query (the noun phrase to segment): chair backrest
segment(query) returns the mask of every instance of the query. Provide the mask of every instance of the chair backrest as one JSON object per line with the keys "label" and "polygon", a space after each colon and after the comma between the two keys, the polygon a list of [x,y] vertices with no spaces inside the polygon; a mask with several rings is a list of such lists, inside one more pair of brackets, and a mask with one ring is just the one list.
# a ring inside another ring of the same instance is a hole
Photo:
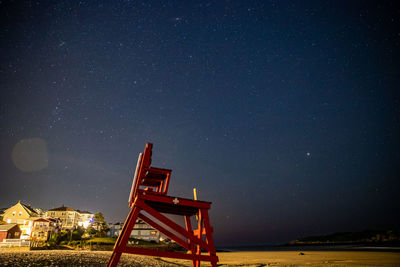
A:
{"label": "chair backrest", "polygon": [[145,192],[147,193],[156,194],[166,195],[168,190],[169,183],[171,175],[171,170],[151,167],[152,149],[152,144],[147,142],[144,152],[139,154],[130,194],[129,199],[129,203],[131,207],[137,194]]}
{"label": "chair backrest", "polygon": [[142,160],[143,153],[139,153],[138,159],[134,175],[132,184],[130,193],[128,203],[129,201],[129,206],[131,206],[134,200],[135,192],[136,192],[135,189],[138,179],[138,175],[140,167]]}

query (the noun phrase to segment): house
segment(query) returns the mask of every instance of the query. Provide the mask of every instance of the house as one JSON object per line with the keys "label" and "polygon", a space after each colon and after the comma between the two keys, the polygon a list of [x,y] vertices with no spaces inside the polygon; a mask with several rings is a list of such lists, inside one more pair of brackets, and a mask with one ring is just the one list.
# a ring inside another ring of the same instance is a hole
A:
{"label": "house", "polygon": [[112,224],[111,222],[109,225],[109,233],[108,231],[107,236],[112,237],[118,237],[122,229],[123,225],[123,223],[119,222]]}
{"label": "house", "polygon": [[80,216],[79,212],[69,207],[65,207],[63,204],[62,207],[56,208],[54,208],[46,212],[46,217],[57,218],[61,219],[62,228],[65,229],[69,229],[76,228],[78,225],[79,220]]}
{"label": "house", "polygon": [[78,226],[80,226],[86,228],[92,224],[94,216],[94,214],[88,211],[83,211],[77,210],[78,214],[79,212],[79,217]]}
{"label": "house", "polygon": [[31,234],[31,239],[35,241],[47,241],[51,235],[52,234],[57,232],[61,226],[61,222],[59,219],[47,218],[40,218],[35,220],[34,219]]}
{"label": "house", "polygon": [[6,223],[10,224],[11,223],[18,224],[19,227],[22,232],[20,239],[26,239],[30,238],[31,232],[32,221],[38,218],[39,218],[39,214],[37,214],[35,210],[30,207],[30,205],[26,205],[22,203],[19,201],[18,203],[11,207],[6,210],[5,211],[3,215],[3,219]]}
{"label": "house", "polygon": [[138,219],[131,233],[130,237],[143,240],[150,241],[154,241],[158,243],[160,239],[160,232],[154,228],[152,227],[142,220]]}
{"label": "house", "polygon": [[11,224],[6,224],[0,225],[0,242],[3,242],[4,239],[19,239],[21,235],[21,230],[17,224],[13,223]]}
{"label": "house", "polygon": [[[160,240],[160,232],[154,228],[152,227],[142,220],[138,219],[131,233],[130,237],[147,241],[154,241],[158,243]],[[122,229],[123,225],[123,223],[116,223],[114,224],[110,224],[110,228],[108,236],[113,237],[118,237]]]}
{"label": "house", "polygon": [[46,211],[40,208],[35,208],[34,211],[38,214],[40,218],[46,217]]}

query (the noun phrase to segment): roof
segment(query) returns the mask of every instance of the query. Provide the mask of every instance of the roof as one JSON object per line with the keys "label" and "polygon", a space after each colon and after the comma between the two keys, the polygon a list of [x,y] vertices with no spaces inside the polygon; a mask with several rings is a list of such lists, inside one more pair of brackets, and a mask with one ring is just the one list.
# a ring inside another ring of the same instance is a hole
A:
{"label": "roof", "polygon": [[75,210],[69,207],[62,206],[62,207],[51,209],[48,211],[75,211]]}
{"label": "roof", "polygon": [[8,231],[16,226],[18,227],[17,224],[2,224],[4,225],[0,225],[0,231]]}
{"label": "roof", "polygon": [[41,214],[45,213],[45,210],[44,210],[40,208],[36,208],[34,209],[36,213]]}
{"label": "roof", "polygon": [[40,222],[40,221],[44,222],[48,222],[51,220],[43,218],[39,218],[39,219],[34,220],[34,222]]}
{"label": "roof", "polygon": [[33,215],[38,215],[38,214],[34,209],[29,206],[26,205],[22,203],[20,203],[23,208],[32,216]]}
{"label": "roof", "polygon": [[30,207],[30,204],[29,206],[22,203],[20,202],[22,201],[17,201],[19,202],[15,205],[7,209],[6,210],[5,212],[9,210],[18,205],[19,205],[28,213],[30,217],[34,217],[39,215],[38,214],[35,210]]}
{"label": "roof", "polygon": [[49,218],[39,218],[34,220],[34,222],[57,222],[58,219],[47,217]]}
{"label": "roof", "polygon": [[78,209],[79,210],[75,210],[78,212],[82,214],[94,214],[88,211],[82,211]]}

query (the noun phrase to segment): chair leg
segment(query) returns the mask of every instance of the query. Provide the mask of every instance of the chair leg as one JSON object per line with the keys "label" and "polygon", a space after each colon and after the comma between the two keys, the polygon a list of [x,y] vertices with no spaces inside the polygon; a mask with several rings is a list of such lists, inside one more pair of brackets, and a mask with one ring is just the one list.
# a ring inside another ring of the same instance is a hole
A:
{"label": "chair leg", "polygon": [[[204,226],[206,233],[206,237],[207,243],[209,246],[209,255],[212,256],[216,256],[216,252],[212,235],[212,229],[210,223],[209,217],[208,215],[208,211],[203,209],[199,212],[204,216],[202,216],[204,221]],[[216,267],[217,265],[217,261],[212,261],[211,264],[212,267]]]}
{"label": "chair leg", "polygon": [[[203,230],[203,216],[199,209],[198,216],[198,222],[197,237],[201,240],[202,240]],[[197,255],[201,255],[201,246],[199,245],[197,245]],[[200,260],[196,260],[196,266],[194,267],[200,267]]]}
{"label": "chair leg", "polygon": [[[186,229],[189,233],[193,233],[193,230],[191,225],[190,216],[185,216],[185,223]],[[194,244],[191,243],[190,239],[188,239],[188,244],[192,255],[195,255],[196,253],[195,247]],[[196,266],[196,262],[193,258],[192,263],[194,267]]]}
{"label": "chair leg", "polygon": [[107,266],[110,267],[115,267],[117,266],[122,253],[115,250],[114,250]]}
{"label": "chair leg", "polygon": [[107,266],[110,267],[115,267],[117,266],[122,253],[121,249],[125,247],[128,240],[129,240],[130,234],[135,224],[139,214],[140,210],[137,206],[133,205],[133,206],[130,211],[122,229],[120,235],[119,235],[115,244],[113,252]]}
{"label": "chair leg", "polygon": [[208,212],[207,210],[202,210],[201,212],[203,215],[204,223],[204,227],[206,232],[206,236],[207,242],[208,243],[210,247],[210,252],[209,250],[210,256],[216,256],[216,252],[215,248],[212,234],[212,230],[209,219]]}

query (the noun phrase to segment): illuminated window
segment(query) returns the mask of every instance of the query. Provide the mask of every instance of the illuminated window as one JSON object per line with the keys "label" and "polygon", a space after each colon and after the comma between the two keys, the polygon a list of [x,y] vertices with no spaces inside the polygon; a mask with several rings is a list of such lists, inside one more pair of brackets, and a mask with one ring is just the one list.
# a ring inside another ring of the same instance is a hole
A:
{"label": "illuminated window", "polygon": [[22,216],[22,212],[19,212],[19,216]]}
{"label": "illuminated window", "polygon": [[16,214],[16,212],[14,212],[13,211],[12,216],[15,216]]}
{"label": "illuminated window", "polygon": [[156,231],[151,231],[151,235],[156,235]]}

